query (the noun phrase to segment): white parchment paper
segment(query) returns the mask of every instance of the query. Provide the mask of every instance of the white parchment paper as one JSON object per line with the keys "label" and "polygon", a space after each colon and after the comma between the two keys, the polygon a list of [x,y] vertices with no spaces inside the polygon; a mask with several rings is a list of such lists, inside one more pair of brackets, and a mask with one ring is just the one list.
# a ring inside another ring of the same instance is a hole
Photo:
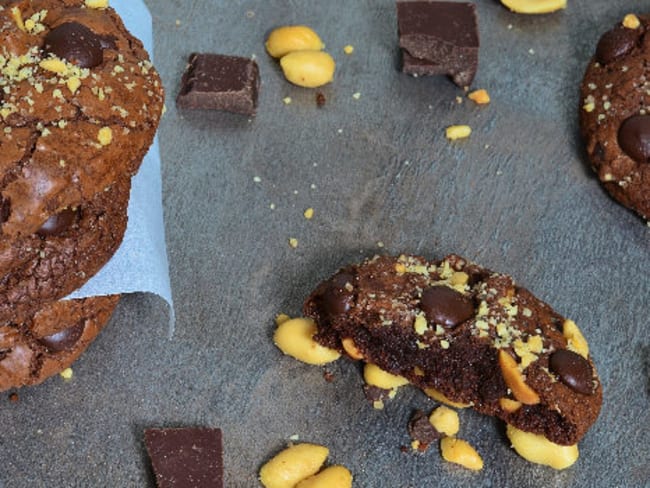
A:
{"label": "white parchment paper", "polygon": [[[157,136],[137,174],[133,179],[128,211],[128,225],[122,244],[109,262],[81,288],[66,298],[79,298],[102,295],[141,292],[153,293],[161,297],[170,305],[170,336],[174,328],[174,312],[165,239],[162,203],[161,163]],[[144,3],[140,0],[111,0],[110,4],[121,16],[128,30],[141,40],[149,53],[153,58],[153,40],[151,15]]]}

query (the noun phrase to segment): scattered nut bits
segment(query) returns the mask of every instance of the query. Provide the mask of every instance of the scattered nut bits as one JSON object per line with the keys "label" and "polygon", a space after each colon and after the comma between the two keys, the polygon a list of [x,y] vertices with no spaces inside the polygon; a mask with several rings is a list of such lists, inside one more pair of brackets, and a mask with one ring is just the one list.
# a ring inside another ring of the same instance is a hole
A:
{"label": "scattered nut bits", "polygon": [[634,14],[627,14],[624,18],[622,22],[622,25],[627,28],[632,29],[637,29],[640,25],[640,21],[638,17]]}
{"label": "scattered nut bits", "polygon": [[558,470],[567,468],[575,463],[579,456],[579,452],[577,444],[566,446],[556,444],[550,441],[543,436],[522,431],[508,424],[506,432],[513,447],[518,454],[526,460],[534,463],[546,465]]}
{"label": "scattered nut bits", "polygon": [[471,128],[467,125],[454,125],[446,128],[446,137],[450,140],[454,140],[466,138],[470,136],[471,132]]}
{"label": "scattered nut bits", "polygon": [[453,436],[458,433],[460,424],[457,412],[445,406],[440,406],[433,411],[429,418],[429,421],[434,428],[439,432],[448,436]]}
{"label": "scattered nut bits", "polygon": [[441,451],[443,458],[447,461],[455,463],[472,470],[481,470],[483,467],[483,461],[481,457],[473,447],[466,441],[452,437],[446,437],[441,440]]}
{"label": "scattered nut bits", "polygon": [[317,33],[307,26],[301,25],[288,26],[280,27],[272,31],[269,36],[265,45],[268,53],[275,58],[280,58],[291,52],[306,50],[314,50],[319,51],[323,49],[324,45]]}
{"label": "scattered nut bits", "polygon": [[282,451],[266,463],[260,470],[260,481],[265,488],[295,488],[296,484],[305,479],[317,473],[325,461],[329,453],[329,449],[323,446],[305,443],[293,445]]}
{"label": "scattered nut bits", "polygon": [[490,97],[488,93],[485,89],[480,89],[469,93],[468,98],[473,101],[477,104],[481,105],[490,103]]}
{"label": "scattered nut bits", "polygon": [[502,4],[514,12],[526,14],[540,14],[553,12],[562,9],[566,8],[566,0],[501,0]]}
{"label": "scattered nut bits", "polygon": [[73,375],[73,370],[69,367],[59,373],[61,377],[65,380],[69,380],[72,379]]}
{"label": "scattered nut bits", "polygon": [[309,88],[315,88],[326,84],[332,81],[335,70],[335,63],[332,57],[326,52],[313,50],[295,51],[288,54],[281,58],[280,63],[284,74],[287,80],[296,85]]}
{"label": "scattered nut bits", "polygon": [[305,318],[297,318],[281,322],[276,329],[273,340],[276,345],[283,353],[303,362],[314,365],[323,365],[338,359],[341,356],[339,352],[325,347],[314,341],[313,336],[317,330],[315,323],[311,319]]}
{"label": "scattered nut bits", "polygon": [[353,53],[354,51],[354,47],[351,45],[345,45],[343,49],[344,53],[349,55]]}

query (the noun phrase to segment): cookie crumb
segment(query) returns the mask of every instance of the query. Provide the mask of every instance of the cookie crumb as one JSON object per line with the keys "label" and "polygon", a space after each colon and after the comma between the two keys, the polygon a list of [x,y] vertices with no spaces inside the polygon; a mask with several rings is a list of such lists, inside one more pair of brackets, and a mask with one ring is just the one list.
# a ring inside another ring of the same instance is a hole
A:
{"label": "cookie crumb", "polygon": [[317,92],[316,95],[316,103],[317,107],[322,108],[325,104],[326,102],[326,98],[322,92]]}
{"label": "cookie crumb", "polygon": [[10,402],[15,403],[16,403],[19,401],[19,397],[18,393],[14,392],[10,394],[9,397]]}
{"label": "cookie crumb", "polygon": [[349,45],[344,46],[343,50],[345,54],[349,55],[353,53],[354,51],[354,46],[347,44]]}

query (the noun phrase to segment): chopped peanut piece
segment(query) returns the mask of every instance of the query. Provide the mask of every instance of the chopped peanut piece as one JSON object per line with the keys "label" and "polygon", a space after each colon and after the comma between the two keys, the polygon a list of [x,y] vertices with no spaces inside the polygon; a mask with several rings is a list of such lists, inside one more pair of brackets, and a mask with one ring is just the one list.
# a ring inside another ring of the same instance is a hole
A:
{"label": "chopped peanut piece", "polygon": [[629,29],[637,29],[641,24],[639,18],[634,14],[627,14],[624,18],[622,22],[623,26]]}
{"label": "chopped peanut piece", "polygon": [[112,141],[112,131],[110,127],[103,127],[99,130],[98,134],[98,138],[97,136],[99,142],[102,146],[106,146],[110,144]]}
{"label": "chopped peanut piece", "polygon": [[481,470],[483,467],[483,460],[474,448],[470,444],[463,440],[452,437],[446,437],[441,440],[441,450],[443,458],[447,461],[455,463],[472,470]]}
{"label": "chopped peanut piece", "polygon": [[344,53],[349,55],[353,53],[354,51],[354,47],[351,45],[345,45],[343,49]]}
{"label": "chopped peanut piece", "polygon": [[11,10],[11,14],[17,26],[21,31],[25,32],[26,30],[23,20],[22,14],[19,8],[17,7],[12,7]]}
{"label": "chopped peanut piece", "polygon": [[363,359],[363,354],[359,350],[355,344],[353,339],[349,337],[342,339],[341,343],[343,348],[348,355],[352,358],[356,360]]}
{"label": "chopped peanut piece", "polygon": [[567,468],[575,463],[579,456],[579,452],[577,444],[566,446],[553,443],[541,435],[531,433],[522,431],[510,425],[507,425],[507,435],[513,447],[517,453],[525,459],[534,463],[546,465],[559,470]]}
{"label": "chopped peanut piece", "polygon": [[567,348],[572,351],[580,355],[587,360],[589,353],[589,347],[587,342],[577,325],[574,321],[568,319],[563,322],[563,335],[567,341]]}
{"label": "chopped peanut piece", "polygon": [[447,139],[452,140],[456,140],[466,138],[470,136],[471,132],[471,128],[467,125],[454,125],[446,128],[446,135]]}
{"label": "chopped peanut piece", "polygon": [[63,370],[59,373],[61,377],[65,380],[69,380],[72,379],[73,375],[73,370],[69,367]]}
{"label": "chopped peanut piece", "polygon": [[517,363],[513,357],[503,349],[499,350],[498,360],[506,384],[511,390],[516,399],[527,405],[534,405],[540,402],[539,395],[531,388],[526,384],[522,374],[519,370]]}
{"label": "chopped peanut piece", "polygon": [[364,379],[367,384],[384,389],[389,390],[403,386],[409,383],[407,379],[401,376],[389,373],[383,370],[376,365],[371,363],[367,363],[364,368]]}
{"label": "chopped peanut piece", "polygon": [[86,7],[91,8],[98,9],[103,8],[107,8],[109,4],[109,0],[85,0],[85,3]]}
{"label": "chopped peanut piece", "polygon": [[467,408],[471,406],[471,404],[466,404],[458,402],[452,401],[439,391],[433,388],[427,388],[423,390],[426,395],[435,400],[441,403],[443,403],[456,408]]}
{"label": "chopped peanut piece", "polygon": [[429,418],[430,422],[437,431],[448,436],[454,436],[459,430],[459,418],[457,412],[445,406],[440,406],[433,411]]}
{"label": "chopped peanut piece", "polygon": [[508,413],[512,413],[518,410],[522,405],[522,403],[516,400],[509,399],[509,398],[504,397],[499,399],[499,404],[502,409]]}
{"label": "chopped peanut piece", "polygon": [[490,103],[490,97],[488,93],[485,89],[480,89],[472,92],[468,94],[468,98],[473,101],[477,104],[481,105]]}

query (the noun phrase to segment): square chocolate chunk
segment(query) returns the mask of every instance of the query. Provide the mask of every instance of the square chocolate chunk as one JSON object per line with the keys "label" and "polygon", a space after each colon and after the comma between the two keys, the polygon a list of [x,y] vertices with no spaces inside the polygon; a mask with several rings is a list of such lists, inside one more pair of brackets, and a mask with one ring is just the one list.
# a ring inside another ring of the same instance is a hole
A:
{"label": "square chocolate chunk", "polygon": [[222,434],[220,429],[212,428],[171,428],[167,429],[146,429],[144,435],[147,452],[151,460],[157,488],[223,488]]}
{"label": "square chocolate chunk", "polygon": [[256,62],[248,58],[215,54],[194,53],[190,55],[187,68],[181,79],[181,87],[176,101],[178,107],[185,109],[202,109],[221,110],[249,115],[254,115],[256,111],[260,80],[258,66]]}
{"label": "square chocolate chunk", "polygon": [[409,1],[403,0],[397,2],[399,45],[402,50],[402,71],[408,74],[425,75],[448,74],[457,85],[462,87],[469,86],[473,80],[478,66],[479,35],[475,4],[433,1]]}

